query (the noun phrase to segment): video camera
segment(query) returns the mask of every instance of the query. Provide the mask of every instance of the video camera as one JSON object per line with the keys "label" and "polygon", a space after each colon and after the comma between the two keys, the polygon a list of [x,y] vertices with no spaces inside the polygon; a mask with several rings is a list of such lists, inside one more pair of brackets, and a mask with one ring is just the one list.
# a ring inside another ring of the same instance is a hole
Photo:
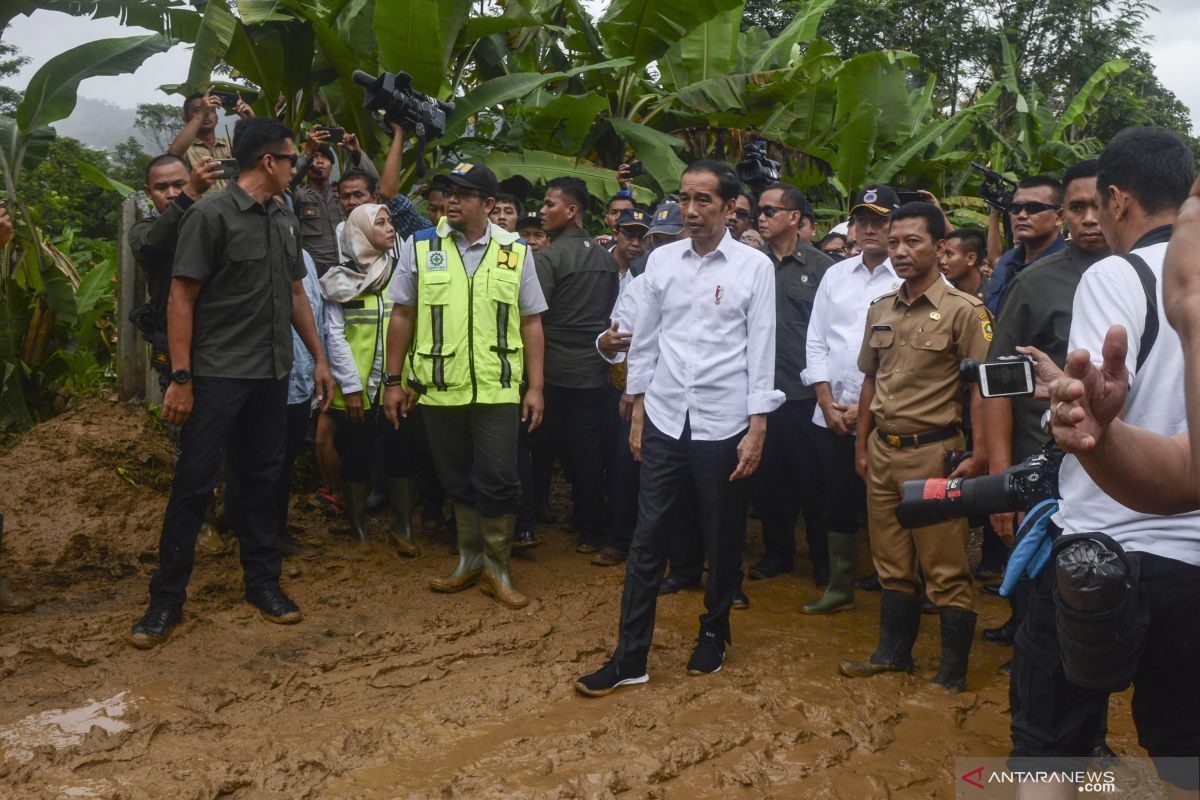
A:
{"label": "video camera", "polygon": [[411,130],[422,141],[441,137],[445,132],[447,117],[454,109],[454,104],[440,101],[413,89],[411,74],[402,71],[394,73],[385,72],[377,77],[356,69],[351,78],[365,90],[364,108],[373,111],[384,111],[384,124],[393,122]]}
{"label": "video camera", "polygon": [[1028,510],[1041,501],[1058,497],[1058,476],[1063,453],[1050,441],[1040,452],[998,474],[968,478],[935,478],[905,481],[902,487],[902,498],[895,510],[897,520],[904,528],[916,528],[937,524],[950,519]]}
{"label": "video camera", "polygon": [[758,140],[747,145],[742,160],[736,165],[735,170],[738,178],[757,193],[761,193],[769,186],[779,181],[782,167],[781,163],[766,156],[766,141]]}
{"label": "video camera", "polygon": [[1016,186],[1014,182],[997,172],[972,161],[970,166],[984,177],[980,192],[980,196],[990,205],[1004,212],[1008,211]]}

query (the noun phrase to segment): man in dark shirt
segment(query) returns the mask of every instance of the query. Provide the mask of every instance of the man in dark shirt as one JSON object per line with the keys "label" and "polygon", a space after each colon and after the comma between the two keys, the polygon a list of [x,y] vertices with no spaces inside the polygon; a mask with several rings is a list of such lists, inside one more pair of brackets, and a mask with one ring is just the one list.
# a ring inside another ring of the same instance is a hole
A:
{"label": "man in dark shirt", "polygon": [[228,445],[230,452],[226,510],[235,534],[239,537],[247,601],[256,606],[265,620],[277,623],[298,623],[301,611],[280,589],[281,557],[274,540],[277,521],[275,489],[283,463],[286,434],[287,380],[293,359],[292,326],[314,358],[315,395],[325,408],[333,393],[333,382],[301,280],[305,275],[295,217],[278,198],[289,183],[296,153],[289,129],[275,120],[249,119],[238,122],[234,152],[241,174],[226,190],[209,195],[189,209],[180,227],[168,307],[168,332],[172,373],[163,404],[163,418],[181,427],[180,452],[159,546],[160,565],[150,583],[150,607],[131,631],[131,644],[146,649],[160,644],[180,621],[195,554],[195,542]]}
{"label": "man in dark shirt", "polygon": [[165,153],[152,160],[145,170],[145,191],[157,213],[136,221],[129,231],[128,238],[133,256],[146,282],[156,332],[160,333],[161,344],[155,344],[152,365],[166,373],[166,318],[172,268],[179,228],[184,212],[203,196],[221,174],[221,165],[215,159],[200,163],[190,171],[181,157]]}
{"label": "man in dark shirt", "polygon": [[1017,246],[1005,253],[995,265],[984,303],[995,318],[999,317],[1008,291],[1015,276],[1040,258],[1059,251],[1066,245],[1061,232],[1063,190],[1059,181],[1049,175],[1039,175],[1024,179],[1018,185],[1009,208],[1010,219]]}
{"label": "man in dark shirt", "polygon": [[548,307],[542,322],[545,334],[545,429],[541,435],[563,443],[569,465],[574,505],[573,525],[582,533],[578,553],[598,553],[604,541],[603,474],[601,434],[608,366],[595,350],[595,333],[608,327],[609,315],[619,293],[618,265],[606,250],[594,243],[582,226],[588,205],[588,191],[580,179],[563,177],[549,180],[541,213],[544,230],[551,236],[551,244],[535,256],[537,270]]}
{"label": "man in dark shirt", "polygon": [[[309,132],[304,151],[297,164],[296,179],[306,178],[305,182],[297,184],[293,190],[293,205],[300,224],[300,235],[303,247],[313,258],[319,275],[323,275],[329,268],[340,263],[336,230],[343,217],[338,195],[331,183],[331,176],[336,160],[333,149],[328,143],[329,130],[314,126]],[[361,170],[378,181],[378,174],[371,160],[364,155],[355,136],[347,132],[343,140],[352,168]]]}
{"label": "man in dark shirt", "polygon": [[766,252],[774,264],[776,308],[775,388],[785,393],[787,402],[769,414],[762,466],[751,479],[752,497],[763,526],[764,556],[749,572],[752,579],[770,578],[793,569],[796,521],[802,510],[805,520],[807,543],[817,585],[822,586],[828,582],[829,558],[827,533],[821,497],[821,477],[813,419],[816,403],[814,390],[803,383],[800,376],[806,365],[806,341],[809,320],[820,279],[834,261],[805,242],[801,233],[808,201],[799,189],[785,184],[775,184],[764,191],[758,201],[758,230],[768,245]]}
{"label": "man in dark shirt", "polygon": [[980,269],[986,257],[986,235],[976,228],[960,228],[948,232],[945,247],[940,257],[939,268],[947,280],[956,288],[984,300],[990,280]]}

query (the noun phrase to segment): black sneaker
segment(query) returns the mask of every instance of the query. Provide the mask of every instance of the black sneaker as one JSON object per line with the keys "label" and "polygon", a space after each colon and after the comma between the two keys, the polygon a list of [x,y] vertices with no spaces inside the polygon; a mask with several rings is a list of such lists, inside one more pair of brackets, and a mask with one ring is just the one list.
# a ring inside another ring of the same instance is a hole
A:
{"label": "black sneaker", "polygon": [[720,672],[725,655],[724,643],[718,635],[710,631],[705,631],[701,633],[691,657],[687,665],[687,675],[696,676]]}
{"label": "black sneaker", "polygon": [[623,672],[616,660],[611,660],[598,670],[590,674],[583,676],[576,681],[575,688],[579,693],[591,697],[600,697],[611,693],[621,686],[641,684],[648,682],[649,678],[647,673],[643,670],[639,675],[631,672]]}
{"label": "black sneaker", "polygon": [[731,608],[738,610],[744,610],[750,608],[750,600],[746,593],[740,589],[734,592]]}
{"label": "black sneaker", "polygon": [[151,605],[147,610],[139,622],[132,626],[128,639],[131,645],[140,649],[150,649],[166,641],[171,631],[182,619],[181,608],[158,605]]}
{"label": "black sneaker", "polygon": [[277,587],[270,587],[247,591],[245,599],[259,610],[261,616],[267,621],[278,624],[291,624],[298,623],[301,619],[301,612],[298,606]]}
{"label": "black sneaker", "polygon": [[518,530],[514,533],[512,545],[513,549],[522,549],[536,546],[540,543],[536,538],[533,530]]}

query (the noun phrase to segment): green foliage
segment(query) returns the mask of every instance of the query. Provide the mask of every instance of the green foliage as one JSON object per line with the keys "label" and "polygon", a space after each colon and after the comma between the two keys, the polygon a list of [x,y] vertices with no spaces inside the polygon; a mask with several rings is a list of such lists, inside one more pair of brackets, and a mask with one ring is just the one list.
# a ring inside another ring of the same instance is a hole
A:
{"label": "green foliage", "polygon": [[176,105],[158,103],[152,104],[144,103],[138,105],[134,125],[148,141],[156,153],[165,153],[183,125],[180,106]]}
{"label": "green foliage", "polygon": [[47,231],[77,230],[87,238],[112,238],[116,229],[121,197],[94,184],[80,173],[78,165],[86,165],[102,174],[111,169],[107,153],[86,146],[71,138],[59,138],[51,143],[46,158],[33,170],[27,173],[22,184],[22,192],[35,221]]}

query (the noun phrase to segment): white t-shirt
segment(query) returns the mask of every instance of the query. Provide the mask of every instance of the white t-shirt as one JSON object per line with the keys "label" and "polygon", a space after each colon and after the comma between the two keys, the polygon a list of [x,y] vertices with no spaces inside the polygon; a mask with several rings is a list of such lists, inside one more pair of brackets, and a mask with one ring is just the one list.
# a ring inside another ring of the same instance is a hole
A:
{"label": "white t-shirt", "polygon": [[[1162,294],[1162,266],[1167,246],[1165,242],[1134,250],[1148,265],[1156,276],[1159,324],[1158,334],[1140,372],[1134,375],[1147,311],[1145,292],[1134,268],[1123,257],[1108,257],[1089,268],[1084,274],[1074,298],[1068,350],[1087,348],[1095,365],[1101,366],[1103,341],[1110,327],[1120,323],[1128,333],[1129,351],[1126,360],[1132,383],[1122,418],[1131,425],[1169,436],[1187,431],[1184,385],[1184,357],[1179,337],[1164,316]],[[1106,495],[1090,478],[1074,456],[1067,455],[1063,462],[1059,478],[1061,501],[1054,520],[1066,533],[1101,532],[1108,534],[1130,552],[1146,552],[1200,566],[1200,511],[1170,516],[1155,516],[1135,512]]]}

